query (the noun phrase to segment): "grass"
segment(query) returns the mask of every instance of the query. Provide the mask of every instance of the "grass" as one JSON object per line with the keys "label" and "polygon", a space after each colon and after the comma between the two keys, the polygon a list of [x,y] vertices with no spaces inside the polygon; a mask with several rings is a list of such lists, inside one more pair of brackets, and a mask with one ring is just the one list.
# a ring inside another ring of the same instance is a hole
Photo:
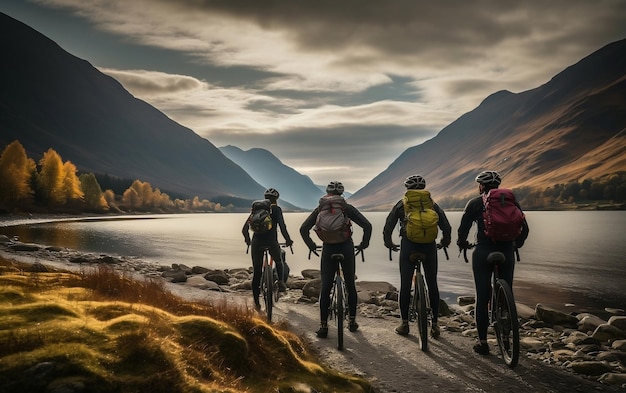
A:
{"label": "grass", "polygon": [[371,392],[372,388],[368,382],[360,378],[339,373],[320,364],[302,338],[289,331],[287,324],[269,325],[248,308],[222,302],[188,302],[170,293],[159,279],[134,280],[105,266],[87,273],[72,273],[60,271],[34,272],[31,265],[0,258],[0,392],[48,391],[65,387],[73,391],[106,392],[185,392]]}

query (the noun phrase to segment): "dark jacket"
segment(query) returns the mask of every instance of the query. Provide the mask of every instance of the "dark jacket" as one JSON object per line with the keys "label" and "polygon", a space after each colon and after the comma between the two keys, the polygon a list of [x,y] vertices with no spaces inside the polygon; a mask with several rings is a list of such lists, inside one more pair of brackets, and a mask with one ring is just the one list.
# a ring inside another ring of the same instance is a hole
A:
{"label": "dark jacket", "polygon": [[[286,227],[281,207],[275,204],[271,205],[271,216],[273,224],[272,228],[267,233],[254,233],[253,235],[256,240],[263,243],[276,242],[278,241],[277,229],[280,228],[280,230],[287,243],[292,243],[291,239]],[[249,231],[250,223],[248,218],[244,224],[242,231],[246,244],[250,244],[250,238]]]}
{"label": "dark jacket", "polygon": [[[345,214],[351,221],[363,229],[363,236],[362,241],[360,244],[364,248],[368,248],[372,231],[372,224],[353,206],[346,203]],[[300,233],[305,243],[309,249],[315,249],[315,243],[310,236],[310,230],[314,227],[319,211],[319,207],[316,207],[314,211],[310,214],[300,227]]]}
{"label": "dark jacket", "polygon": [[[457,244],[461,244],[467,241],[468,235],[473,223],[477,222],[477,243],[480,244],[493,243],[491,239],[487,238],[484,232],[485,228],[483,217],[484,208],[482,195],[481,195],[468,201],[464,210],[458,232],[458,239]],[[529,234],[529,228],[526,219],[524,219],[521,233],[515,241],[516,248],[521,248]],[[516,205],[522,210],[519,204],[516,201]]]}
{"label": "dark jacket", "polygon": [[[399,232],[401,237],[406,237],[406,230],[405,215],[403,201],[399,200],[389,213],[387,217],[383,231],[383,238],[385,246],[389,248],[393,245],[392,238],[392,233],[399,220],[400,224],[400,230]],[[446,247],[451,243],[451,226],[444,211],[435,203],[433,201],[433,208],[439,217],[438,226],[444,234],[440,243]]]}

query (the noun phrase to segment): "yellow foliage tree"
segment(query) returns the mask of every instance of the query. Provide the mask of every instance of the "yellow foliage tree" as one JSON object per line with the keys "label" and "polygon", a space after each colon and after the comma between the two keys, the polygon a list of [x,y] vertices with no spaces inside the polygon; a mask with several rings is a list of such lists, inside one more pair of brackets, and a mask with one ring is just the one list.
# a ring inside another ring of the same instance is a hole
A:
{"label": "yellow foliage tree", "polygon": [[51,148],[43,154],[43,156],[39,163],[41,168],[37,178],[37,187],[43,198],[51,205],[61,205],[65,203],[66,197],[63,191],[64,170],[61,158],[57,152]]}
{"label": "yellow foliage tree", "polygon": [[62,193],[64,199],[63,204],[73,201],[79,201],[83,200],[84,194],[81,188],[81,183],[77,175],[77,169],[75,165],[69,161],[66,161],[63,165]]}
{"label": "yellow foliage tree", "polygon": [[0,156],[0,202],[4,202],[12,205],[21,202],[30,201],[33,195],[33,191],[31,185],[31,180],[36,172],[36,165],[33,159],[28,158],[25,150],[18,140],[8,144]]}

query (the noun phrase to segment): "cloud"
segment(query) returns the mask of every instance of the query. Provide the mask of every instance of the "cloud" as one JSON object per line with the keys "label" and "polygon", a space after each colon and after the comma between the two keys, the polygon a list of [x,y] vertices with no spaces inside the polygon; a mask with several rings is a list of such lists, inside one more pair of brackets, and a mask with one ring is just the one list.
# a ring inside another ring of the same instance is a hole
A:
{"label": "cloud", "polygon": [[608,43],[626,37],[626,4],[623,0],[475,1],[452,0],[444,2],[397,0],[382,2],[378,0],[308,1],[276,0],[269,2],[254,0],[152,0],[89,2],[79,0],[37,0],[42,5],[68,11],[91,22],[96,29],[121,39],[126,45],[163,51],[160,63],[152,57],[131,71],[109,66],[104,71],[118,79],[127,89],[219,146],[233,143],[241,148],[264,147],[288,164],[306,171],[314,180],[330,176],[333,172],[350,173],[362,185],[386,168],[404,149],[424,141],[499,89],[520,92],[542,85],[560,71]]}

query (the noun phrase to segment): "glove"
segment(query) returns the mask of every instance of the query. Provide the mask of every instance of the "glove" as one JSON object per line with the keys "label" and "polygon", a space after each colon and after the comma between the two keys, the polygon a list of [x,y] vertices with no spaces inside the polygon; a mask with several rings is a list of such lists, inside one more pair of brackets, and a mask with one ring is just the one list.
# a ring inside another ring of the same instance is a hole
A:
{"label": "glove", "polygon": [[457,242],[457,244],[460,250],[469,249],[470,247],[470,245],[466,238],[465,240],[458,239]]}
{"label": "glove", "polygon": [[523,247],[524,243],[524,241],[522,241],[516,240],[515,243],[515,248],[519,249]]}
{"label": "glove", "polygon": [[317,245],[313,242],[309,244],[307,244],[307,245],[310,251],[313,252],[317,252]]}
{"label": "glove", "polygon": [[399,245],[392,243],[387,243],[386,242],[385,247],[391,249],[393,251],[397,251],[399,249]]}
{"label": "glove", "polygon": [[245,239],[245,241],[246,245],[250,246],[251,242],[250,239]]}
{"label": "glove", "polygon": [[286,240],[286,245],[287,247],[291,247],[293,244],[294,243],[293,240],[289,239],[290,240]]}
{"label": "glove", "polygon": [[443,237],[440,243],[442,247],[443,248],[448,248],[451,242],[451,238],[449,237]]}
{"label": "glove", "polygon": [[363,250],[367,248],[368,248],[369,244],[364,242],[361,242],[356,248],[359,250]]}

